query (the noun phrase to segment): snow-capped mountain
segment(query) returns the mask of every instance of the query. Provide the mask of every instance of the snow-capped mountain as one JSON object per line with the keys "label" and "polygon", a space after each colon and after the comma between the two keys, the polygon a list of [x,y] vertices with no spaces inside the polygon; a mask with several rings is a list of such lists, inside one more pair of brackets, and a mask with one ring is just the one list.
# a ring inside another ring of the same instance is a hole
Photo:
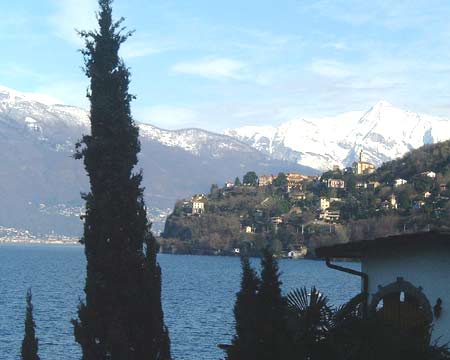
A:
{"label": "snow-capped mountain", "polygon": [[342,167],[349,166],[356,159],[362,149],[365,160],[372,162],[377,165],[404,155],[408,151],[426,144],[442,141],[450,138],[450,120],[411,112],[399,109],[385,101],[381,101],[366,112],[355,111],[332,117],[307,119],[301,118],[287,122],[277,127],[262,127],[252,126],[227,130],[226,134],[232,136],[277,159],[293,161],[303,165],[323,169],[330,169],[334,164]]}
{"label": "snow-capped mountain", "polygon": [[[0,151],[2,158],[0,165],[0,226],[28,230],[38,234],[47,234],[53,231],[65,235],[76,235],[81,233],[81,224],[79,220],[79,210],[83,203],[79,193],[88,191],[88,183],[82,162],[72,159],[75,143],[85,134],[89,132],[89,119],[87,111],[75,107],[57,104],[48,97],[22,93],[0,86]],[[139,124],[142,148],[138,166],[144,170],[144,183],[146,200],[154,218],[158,218],[179,199],[197,193],[209,191],[212,183],[222,184],[251,170],[261,173],[276,173],[280,171],[299,171],[310,173],[315,171],[292,163],[276,160],[235,138],[198,129],[189,129],[173,131],[165,130],[146,124]]]}

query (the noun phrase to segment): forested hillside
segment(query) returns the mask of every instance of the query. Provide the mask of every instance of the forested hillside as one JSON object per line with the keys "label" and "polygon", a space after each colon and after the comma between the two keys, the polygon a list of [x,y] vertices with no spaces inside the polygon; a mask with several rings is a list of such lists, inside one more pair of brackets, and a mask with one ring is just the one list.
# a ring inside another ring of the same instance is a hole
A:
{"label": "forested hillside", "polygon": [[[410,152],[402,158],[384,164],[378,169],[361,173],[355,168],[340,169],[336,167],[318,177],[310,177],[295,173],[282,173],[270,176],[248,172],[241,181],[238,177],[234,184],[228,183],[221,187],[213,185],[208,195],[198,195],[178,202],[167,222],[161,239],[164,251],[226,254],[243,251],[253,254],[268,245],[281,255],[307,248],[311,255],[315,247],[325,244],[371,238],[406,231],[415,231],[436,227],[450,227],[450,141],[434,144]],[[193,211],[193,203],[201,207]]]}

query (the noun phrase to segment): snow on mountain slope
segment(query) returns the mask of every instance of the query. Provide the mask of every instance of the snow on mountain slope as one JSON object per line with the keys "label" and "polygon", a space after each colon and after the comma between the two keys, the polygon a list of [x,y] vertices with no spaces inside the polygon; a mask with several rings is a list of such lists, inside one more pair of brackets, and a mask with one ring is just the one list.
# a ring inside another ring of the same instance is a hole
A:
{"label": "snow on mountain slope", "polygon": [[[37,136],[39,140],[53,142],[54,147],[59,147],[68,145],[72,146],[74,141],[78,140],[81,135],[89,132],[89,115],[87,111],[76,107],[57,104],[48,99],[43,95],[39,95],[23,93],[0,86],[0,115],[7,121],[9,126],[15,126],[23,129]],[[235,138],[198,129],[166,130],[158,128],[149,124],[139,124],[141,140],[157,141],[163,145],[181,149],[195,155],[207,154],[218,159],[227,152],[256,153],[256,150]],[[42,103],[41,99],[48,100]]]}
{"label": "snow on mountain slope", "polygon": [[195,155],[207,154],[216,158],[220,158],[225,152],[229,151],[247,153],[256,151],[247,144],[232,137],[213,133],[199,129],[166,130],[147,124],[139,124],[141,138],[157,141],[166,146],[180,148]]}
{"label": "snow on mountain slope", "polygon": [[[84,134],[88,134],[90,129],[88,112],[79,108],[58,104],[54,101],[41,101],[41,96],[31,95],[0,87],[0,151],[2,158],[0,165],[0,227],[23,229],[42,235],[53,233],[74,236],[80,235],[82,229],[79,214],[71,209],[79,209],[84,204],[79,194],[90,189],[82,161],[75,161],[72,156],[77,142]],[[160,129],[151,125],[139,124],[140,129],[141,151],[137,168],[144,170],[143,186],[145,199],[156,230],[161,229],[165,220],[160,214],[166,214],[176,201],[196,193],[208,192],[212,183],[221,184],[251,170],[261,174],[291,171],[313,174],[315,170],[290,162],[278,161],[235,138],[198,129],[188,129],[173,131]]]}
{"label": "snow on mountain slope", "polygon": [[247,127],[230,130],[225,132],[278,159],[294,161],[304,165],[322,169],[330,169],[333,165],[348,166],[356,159],[361,150],[365,153],[365,159],[379,165],[383,162],[400,157],[408,151],[427,144],[445,140],[450,138],[450,120],[415,113],[399,109],[385,101],[380,101],[367,112],[352,112],[339,115],[334,117],[292,120],[281,125],[265,138],[257,136],[264,131],[256,127]]}

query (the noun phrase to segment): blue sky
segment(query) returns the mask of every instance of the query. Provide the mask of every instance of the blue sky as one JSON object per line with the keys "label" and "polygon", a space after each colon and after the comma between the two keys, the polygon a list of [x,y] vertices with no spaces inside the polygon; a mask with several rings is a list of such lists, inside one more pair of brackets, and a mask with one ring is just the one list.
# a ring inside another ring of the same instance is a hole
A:
{"label": "blue sky", "polygon": [[[279,0],[230,0],[224,1],[188,0],[116,0],[114,4],[115,17],[124,16],[128,27],[137,31],[121,51],[132,72],[132,91],[138,98],[133,105],[134,119],[166,128],[200,127],[216,131],[244,125],[275,125],[299,116],[325,116],[353,110],[366,110],[379,100],[384,99],[398,106],[409,110],[450,117],[450,3],[446,0]],[[95,26],[96,0],[24,0],[14,1],[0,1],[0,36],[2,51],[0,58],[0,84],[21,91],[47,94],[65,103],[88,107],[84,95],[88,82],[81,69],[82,57],[77,50],[83,46],[74,29],[89,29]]]}

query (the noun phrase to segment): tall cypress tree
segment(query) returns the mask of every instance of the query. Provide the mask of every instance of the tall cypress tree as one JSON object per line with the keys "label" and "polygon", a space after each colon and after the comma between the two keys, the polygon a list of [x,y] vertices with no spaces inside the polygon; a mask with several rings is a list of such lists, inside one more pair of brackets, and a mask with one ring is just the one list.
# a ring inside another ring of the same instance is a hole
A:
{"label": "tall cypress tree", "polygon": [[241,260],[242,268],[241,288],[237,295],[234,310],[236,334],[234,338],[231,346],[227,351],[227,359],[230,360],[257,360],[256,353],[256,349],[258,345],[257,329],[258,325],[258,299],[259,279],[255,271],[251,266],[248,258],[244,256]]}
{"label": "tall cypress tree", "polygon": [[31,289],[28,289],[26,297],[26,302],[27,306],[26,308],[25,329],[25,333],[21,349],[21,360],[39,360],[38,351],[38,340],[35,334],[35,323],[33,317],[33,313],[32,296]]}
{"label": "tall cypress tree", "polygon": [[86,47],[82,52],[85,60],[85,72],[90,81],[90,89],[88,96],[90,103],[91,134],[84,137],[77,147],[76,158],[82,158],[90,181],[90,193],[83,195],[86,202],[83,242],[87,261],[87,275],[85,288],[86,300],[79,305],[78,319],[73,321],[76,341],[81,345],[84,360],[100,360],[105,359],[122,360],[166,360],[171,358],[168,333],[164,324],[161,300],[161,270],[156,261],[157,245],[148,223],[141,184],[142,172],[134,173],[140,146],[137,127],[130,114],[130,103],[134,97],[128,93],[130,74],[119,54],[119,48],[132,33],[124,32],[121,20],[115,23],[112,19],[112,0],[99,0],[98,30],[80,33],[84,39]]}
{"label": "tall cypress tree", "polygon": [[291,336],[288,330],[287,317],[287,302],[281,291],[281,285],[280,276],[277,261],[275,260],[271,251],[265,249],[261,262],[261,283],[258,296],[258,313],[259,325],[257,329],[258,338],[257,359],[262,360],[269,360],[278,359],[282,360],[289,359],[292,348]]}

